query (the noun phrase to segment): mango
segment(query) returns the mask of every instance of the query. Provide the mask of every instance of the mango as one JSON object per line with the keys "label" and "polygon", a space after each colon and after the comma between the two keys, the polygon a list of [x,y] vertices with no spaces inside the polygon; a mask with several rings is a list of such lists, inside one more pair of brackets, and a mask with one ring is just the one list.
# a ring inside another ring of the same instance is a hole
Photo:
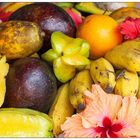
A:
{"label": "mango", "polygon": [[0,55],[6,55],[6,57],[9,61],[10,60],[21,58],[32,55],[33,54],[37,52],[42,47],[43,39],[43,33],[37,24],[31,22],[23,21],[7,21],[9,22],[4,22],[0,24]]}

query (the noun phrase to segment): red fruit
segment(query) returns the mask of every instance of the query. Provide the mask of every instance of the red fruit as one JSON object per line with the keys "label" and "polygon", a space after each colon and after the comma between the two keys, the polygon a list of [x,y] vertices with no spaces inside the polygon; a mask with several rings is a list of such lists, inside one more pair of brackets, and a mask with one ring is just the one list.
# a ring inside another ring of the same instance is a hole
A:
{"label": "red fruit", "polygon": [[76,27],[78,27],[82,22],[82,17],[79,15],[77,15],[79,14],[75,12],[77,11],[72,10],[74,9],[69,8],[65,10],[67,11],[66,12],[70,15],[74,22]]}

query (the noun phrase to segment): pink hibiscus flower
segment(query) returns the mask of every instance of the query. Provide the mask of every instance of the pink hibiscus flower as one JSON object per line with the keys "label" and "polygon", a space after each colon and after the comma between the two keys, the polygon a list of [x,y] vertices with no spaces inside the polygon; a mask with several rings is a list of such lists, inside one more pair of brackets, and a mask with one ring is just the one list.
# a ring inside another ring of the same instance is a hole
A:
{"label": "pink hibiscus flower", "polygon": [[82,112],[78,114],[78,113],[72,116],[73,117],[68,117],[64,124],[63,124],[61,128],[65,137],[69,138],[82,137],[86,138],[90,137],[91,138],[96,137],[107,138],[128,137],[140,137],[140,100],[135,97],[126,97],[122,98],[122,97],[118,95],[110,94],[105,93],[99,85],[93,85],[92,87],[92,91],[85,91],[86,99],[86,105],[87,103],[86,109]]}
{"label": "pink hibiscus flower", "polygon": [[135,39],[139,37],[140,37],[140,18],[132,19],[134,18],[129,17],[127,18],[126,19],[126,20],[121,23],[120,22],[119,28],[122,35],[124,35],[124,39],[127,40]]}

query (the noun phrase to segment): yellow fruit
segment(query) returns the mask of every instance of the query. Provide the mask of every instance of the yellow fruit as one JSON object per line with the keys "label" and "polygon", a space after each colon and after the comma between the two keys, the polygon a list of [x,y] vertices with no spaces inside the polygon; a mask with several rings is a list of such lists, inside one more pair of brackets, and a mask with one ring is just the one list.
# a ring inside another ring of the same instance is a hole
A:
{"label": "yellow fruit", "polygon": [[125,7],[121,8],[117,10],[116,10],[109,15],[119,23],[123,21],[128,17],[136,18],[140,18],[140,9],[132,7]]}
{"label": "yellow fruit", "polygon": [[115,91],[115,95],[116,94],[120,95],[124,97],[125,96],[136,96],[136,95],[138,91],[139,81],[137,73],[133,73],[126,70],[124,70],[120,72],[118,77],[116,81]]}
{"label": "yellow fruit", "polygon": [[130,41],[126,41],[120,45],[117,46],[110,51],[105,55],[105,57],[115,68],[120,69],[124,69],[124,68],[128,70],[129,71],[135,72],[139,72],[140,70],[140,40],[132,40]]}
{"label": "yellow fruit", "polygon": [[93,82],[91,77],[90,74],[89,70],[83,70],[79,72],[70,82],[69,91],[69,95],[70,101],[74,108],[77,109],[78,112],[84,109],[85,107],[84,91],[87,90],[91,90],[91,87]]}
{"label": "yellow fruit", "polygon": [[37,24],[33,23],[34,22],[20,21],[7,21],[9,22],[4,22],[0,24],[0,54],[2,55],[6,55],[6,57],[8,60],[22,58],[30,55],[37,52],[42,46],[43,42],[43,37],[42,32]]}
{"label": "yellow fruit", "polygon": [[7,74],[9,70],[9,65],[10,64],[6,63],[6,58],[4,55],[0,60],[0,69],[1,67],[0,72],[0,107],[1,107],[3,103],[5,98],[6,88],[6,81],[5,77]]}
{"label": "yellow fruit", "polygon": [[65,121],[66,119],[66,117],[70,117],[74,112],[74,109],[70,102],[69,97],[69,83],[65,83],[67,84],[62,85],[58,90],[57,96],[56,96],[54,101],[49,112],[49,115],[52,119],[54,123],[54,125],[53,134],[57,136],[58,135],[61,133],[62,133],[61,126]]}
{"label": "yellow fruit", "polygon": [[104,58],[99,58],[99,59],[92,61],[91,60],[90,73],[92,78],[94,82],[94,83],[98,84],[103,88],[105,92],[110,93],[112,93],[116,83],[115,78],[115,74],[113,66]]}
{"label": "yellow fruit", "polygon": [[36,111],[30,109],[8,108],[1,108],[0,111],[0,137],[53,137],[52,128],[53,130],[53,123],[50,117],[46,114]]}

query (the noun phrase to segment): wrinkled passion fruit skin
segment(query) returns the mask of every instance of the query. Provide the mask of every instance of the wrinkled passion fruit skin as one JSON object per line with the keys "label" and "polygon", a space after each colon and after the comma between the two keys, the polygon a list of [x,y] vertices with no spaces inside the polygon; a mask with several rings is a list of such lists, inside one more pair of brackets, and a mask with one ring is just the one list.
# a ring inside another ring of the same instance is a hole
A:
{"label": "wrinkled passion fruit skin", "polygon": [[50,43],[50,39],[52,32],[57,31],[63,32],[64,33],[69,36],[74,37],[76,36],[76,28],[74,23],[71,17],[61,8],[53,4],[48,2],[49,3],[36,3],[28,5],[25,6],[21,8],[16,11],[10,16],[9,20],[22,20],[34,22],[38,24],[45,33],[45,38],[44,43],[45,49],[43,46],[44,51],[48,50],[48,47]]}
{"label": "wrinkled passion fruit skin", "polygon": [[43,61],[38,58],[34,58],[28,57],[27,58],[23,58],[16,61],[12,64],[9,70],[9,72],[6,79],[6,94],[5,98],[4,107],[29,108],[34,109],[45,113],[48,112],[49,108],[51,107],[52,103],[53,102],[57,92],[57,84],[56,79],[51,69],[47,63]]}

